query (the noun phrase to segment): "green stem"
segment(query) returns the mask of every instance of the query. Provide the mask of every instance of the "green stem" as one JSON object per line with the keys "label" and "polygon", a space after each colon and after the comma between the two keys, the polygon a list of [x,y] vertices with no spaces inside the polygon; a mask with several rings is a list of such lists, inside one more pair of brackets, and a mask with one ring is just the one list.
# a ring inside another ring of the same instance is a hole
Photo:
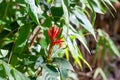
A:
{"label": "green stem", "polygon": [[51,60],[53,48],[54,47],[52,43],[51,43],[49,48],[48,55],[48,60]]}

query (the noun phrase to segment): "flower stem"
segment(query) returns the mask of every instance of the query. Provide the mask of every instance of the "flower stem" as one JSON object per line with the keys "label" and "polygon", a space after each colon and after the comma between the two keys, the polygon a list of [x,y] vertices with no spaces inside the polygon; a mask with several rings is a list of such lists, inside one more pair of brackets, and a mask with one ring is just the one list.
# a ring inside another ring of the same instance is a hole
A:
{"label": "flower stem", "polygon": [[53,44],[50,44],[49,50],[48,53],[48,60],[51,60],[53,48],[54,47]]}

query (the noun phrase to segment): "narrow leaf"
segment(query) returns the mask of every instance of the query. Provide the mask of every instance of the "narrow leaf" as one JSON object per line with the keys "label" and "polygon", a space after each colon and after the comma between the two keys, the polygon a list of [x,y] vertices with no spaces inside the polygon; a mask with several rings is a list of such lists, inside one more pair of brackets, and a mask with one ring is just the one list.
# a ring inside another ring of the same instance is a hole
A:
{"label": "narrow leaf", "polygon": [[86,29],[94,36],[94,37],[96,41],[96,38],[94,30],[90,22],[86,16],[86,15],[79,11],[79,12],[75,10],[74,12],[76,16],[78,19],[78,20],[82,21],[79,23]]}
{"label": "narrow leaf", "polygon": [[107,46],[111,46],[110,47],[115,54],[120,58],[120,53],[118,49],[115,45],[114,42],[109,38],[111,37],[107,37],[106,40],[108,41],[109,45]]}
{"label": "narrow leaf", "polygon": [[102,76],[103,80],[107,80],[107,78],[104,72],[101,68],[97,68],[95,71],[93,78],[96,79],[99,74]]}

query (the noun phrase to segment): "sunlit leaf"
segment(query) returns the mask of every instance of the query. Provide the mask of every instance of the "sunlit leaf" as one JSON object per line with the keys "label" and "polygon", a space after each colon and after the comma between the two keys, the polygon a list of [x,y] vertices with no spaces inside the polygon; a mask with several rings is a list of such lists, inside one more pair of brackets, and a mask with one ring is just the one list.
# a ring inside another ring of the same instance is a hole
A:
{"label": "sunlit leaf", "polygon": [[92,69],[90,65],[89,64],[82,55],[82,52],[81,54],[80,50],[77,45],[76,41],[74,39],[73,44],[73,45],[78,52],[79,55],[78,56],[80,59],[81,60],[88,66],[91,71],[92,71]]}
{"label": "sunlit leaf", "polygon": [[29,13],[31,17],[34,21],[35,23],[39,25],[40,24],[39,21],[39,16],[42,12],[41,8],[39,7],[41,6],[36,6],[35,4],[35,0],[28,0],[26,1],[29,6],[30,10]]}
{"label": "sunlit leaf", "polygon": [[86,29],[94,36],[94,37],[96,41],[96,38],[94,30],[90,22],[86,16],[84,15],[86,14],[81,13],[83,12],[78,11],[78,9],[74,11],[75,14],[78,19],[78,20],[82,21],[79,23]]}
{"label": "sunlit leaf", "polygon": [[9,51],[8,50],[0,49],[0,58],[1,58],[5,57],[8,53]]}
{"label": "sunlit leaf", "polygon": [[63,15],[63,16],[65,19],[66,24],[69,24],[69,19],[68,10],[64,2],[64,0],[61,0],[63,9],[64,14]]}

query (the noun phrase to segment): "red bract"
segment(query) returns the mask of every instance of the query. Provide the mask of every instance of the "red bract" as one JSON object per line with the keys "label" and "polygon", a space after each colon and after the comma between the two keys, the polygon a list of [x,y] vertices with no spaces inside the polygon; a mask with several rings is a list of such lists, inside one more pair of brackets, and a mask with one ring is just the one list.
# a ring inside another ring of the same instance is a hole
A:
{"label": "red bract", "polygon": [[55,24],[53,27],[48,30],[48,35],[50,38],[51,44],[53,45],[57,45],[61,46],[61,43],[64,41],[60,38],[61,39],[57,39],[57,38],[59,35],[61,31],[61,29],[57,27],[56,26]]}

